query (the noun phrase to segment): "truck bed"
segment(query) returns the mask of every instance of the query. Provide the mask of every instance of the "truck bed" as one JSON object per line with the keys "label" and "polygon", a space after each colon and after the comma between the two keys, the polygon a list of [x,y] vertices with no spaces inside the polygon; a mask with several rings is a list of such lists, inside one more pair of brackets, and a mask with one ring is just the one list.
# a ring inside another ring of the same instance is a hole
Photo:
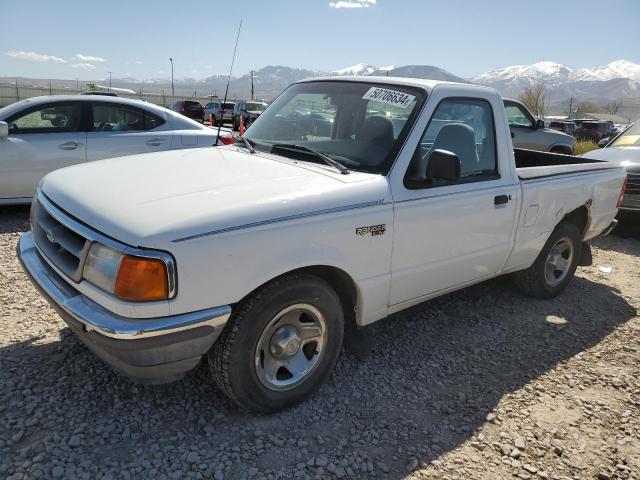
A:
{"label": "truck bed", "polygon": [[517,173],[520,179],[524,181],[566,174],[572,174],[591,171],[615,169],[618,166],[605,161],[585,158],[576,156],[522,149],[515,148],[514,150]]}

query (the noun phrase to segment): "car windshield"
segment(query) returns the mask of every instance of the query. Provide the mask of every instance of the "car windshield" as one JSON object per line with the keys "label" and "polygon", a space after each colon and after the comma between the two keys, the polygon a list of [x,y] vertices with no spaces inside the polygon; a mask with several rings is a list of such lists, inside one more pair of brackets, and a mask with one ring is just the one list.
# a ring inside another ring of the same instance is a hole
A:
{"label": "car windshield", "polygon": [[247,102],[247,110],[250,111],[258,111],[262,112],[266,109],[267,105],[263,103],[253,102]]}
{"label": "car windshield", "polygon": [[640,146],[640,122],[637,122],[630,127],[613,142],[611,146],[618,147],[627,147]]}
{"label": "car windshield", "polygon": [[224,103],[223,105],[223,109],[225,109],[232,110],[234,107],[234,103]]}
{"label": "car windshield", "polygon": [[425,95],[421,89],[397,85],[384,85],[365,82],[331,81],[317,81],[294,84],[282,93],[248,129],[244,136],[254,144],[256,150],[271,152],[307,161],[318,161],[317,157],[291,149],[277,148],[276,144],[296,145],[325,155],[351,169],[386,174],[422,103]]}

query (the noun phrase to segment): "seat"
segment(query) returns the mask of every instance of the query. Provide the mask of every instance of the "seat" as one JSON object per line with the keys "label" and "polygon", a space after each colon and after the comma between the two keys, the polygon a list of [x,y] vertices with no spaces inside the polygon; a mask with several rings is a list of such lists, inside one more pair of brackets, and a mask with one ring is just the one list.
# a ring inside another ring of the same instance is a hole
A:
{"label": "seat", "polygon": [[461,163],[461,175],[467,172],[478,170],[479,159],[476,147],[474,130],[470,126],[460,123],[449,123],[441,127],[431,147],[426,154],[422,155],[411,170],[411,179],[418,181],[424,181],[426,178],[426,172],[430,154],[436,149],[449,151],[457,155]]}
{"label": "seat", "polygon": [[360,133],[356,136],[357,140],[365,142],[371,142],[384,149],[388,152],[392,147],[395,141],[393,126],[390,120],[382,116],[373,116],[366,119]]}

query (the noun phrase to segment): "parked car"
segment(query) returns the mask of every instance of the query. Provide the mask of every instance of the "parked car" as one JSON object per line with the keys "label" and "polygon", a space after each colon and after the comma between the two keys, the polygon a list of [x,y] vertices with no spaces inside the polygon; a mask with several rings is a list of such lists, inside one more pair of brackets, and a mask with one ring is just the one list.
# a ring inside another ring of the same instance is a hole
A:
{"label": "parked car", "polygon": [[234,102],[228,102],[224,103],[220,100],[216,100],[207,104],[204,109],[205,115],[205,120],[209,120],[213,116],[213,125],[217,125],[219,123],[232,123],[233,121]]}
{"label": "parked car", "polygon": [[571,135],[575,131],[577,127],[576,123],[571,121],[551,121],[549,124],[549,128],[555,130]]}
{"label": "parked car", "polygon": [[582,121],[579,125],[574,134],[577,139],[591,141],[597,143],[604,139],[614,136],[615,130],[612,123],[600,121]]}
{"label": "parked car", "polygon": [[205,118],[204,113],[204,109],[200,103],[196,101],[186,101],[178,101],[171,105],[170,109],[183,115],[194,120],[204,123]]}
{"label": "parked car", "polygon": [[[341,350],[345,332],[357,338],[358,329],[433,297],[511,272],[517,284],[528,296],[551,298],[563,292],[578,266],[590,264],[589,240],[610,230],[626,173],[618,164],[513,148],[502,98],[493,88],[429,80],[380,77],[333,77],[299,82],[286,89],[249,128],[236,146],[217,147],[215,160],[205,149],[147,154],[133,162],[117,159],[52,172],[42,182],[32,209],[32,230],[19,238],[19,257],[31,278],[82,341],[102,359],[130,377],[147,382],[173,381],[206,359],[217,384],[236,403],[253,411],[272,412],[304,400],[328,377]],[[332,114],[333,126],[329,131],[315,129],[316,112],[323,119]],[[389,118],[405,122],[397,131]]]}
{"label": "parked car", "polygon": [[264,102],[251,100],[243,100],[235,102],[233,116],[233,128],[238,131],[240,124],[240,118],[244,116],[244,125],[247,127],[260,116],[263,111],[267,108],[268,104]]}
{"label": "parked car", "polygon": [[576,141],[574,137],[550,128],[545,128],[543,120],[536,120],[533,115],[522,102],[511,99],[505,99],[504,104],[514,147],[541,151],[571,155],[573,151]]}
{"label": "parked car", "polygon": [[41,96],[21,101],[0,109],[0,205],[30,203],[37,184],[45,174],[62,167],[113,157],[143,153],[208,146],[232,142],[232,132],[226,128],[221,134],[220,141],[216,142],[217,131],[213,130],[166,109],[146,102],[108,96],[74,95],[70,96]]}
{"label": "parked car", "polygon": [[606,147],[593,150],[582,155],[586,158],[604,160],[622,165],[626,169],[627,175],[627,183],[626,192],[623,198],[620,206],[620,210],[631,212],[640,212],[640,122],[636,122],[630,126],[606,145]]}

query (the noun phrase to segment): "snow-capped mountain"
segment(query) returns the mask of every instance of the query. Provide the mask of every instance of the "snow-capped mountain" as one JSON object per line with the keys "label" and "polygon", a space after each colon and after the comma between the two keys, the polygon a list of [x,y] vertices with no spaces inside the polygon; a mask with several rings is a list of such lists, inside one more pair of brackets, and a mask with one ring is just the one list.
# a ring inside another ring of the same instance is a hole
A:
{"label": "snow-capped mountain", "polygon": [[370,75],[379,68],[365,63],[364,63],[361,63],[341,69],[330,72],[331,75],[342,76],[351,76]]}
{"label": "snow-capped mountain", "polygon": [[565,97],[576,96],[589,99],[608,99],[619,98],[640,93],[640,65],[626,60],[617,60],[605,66],[581,68],[574,68],[548,61],[544,61],[529,65],[516,65],[497,70],[490,71],[472,78],[472,82],[491,86],[497,89],[505,96],[518,96],[524,89],[542,81],[554,94]]}

